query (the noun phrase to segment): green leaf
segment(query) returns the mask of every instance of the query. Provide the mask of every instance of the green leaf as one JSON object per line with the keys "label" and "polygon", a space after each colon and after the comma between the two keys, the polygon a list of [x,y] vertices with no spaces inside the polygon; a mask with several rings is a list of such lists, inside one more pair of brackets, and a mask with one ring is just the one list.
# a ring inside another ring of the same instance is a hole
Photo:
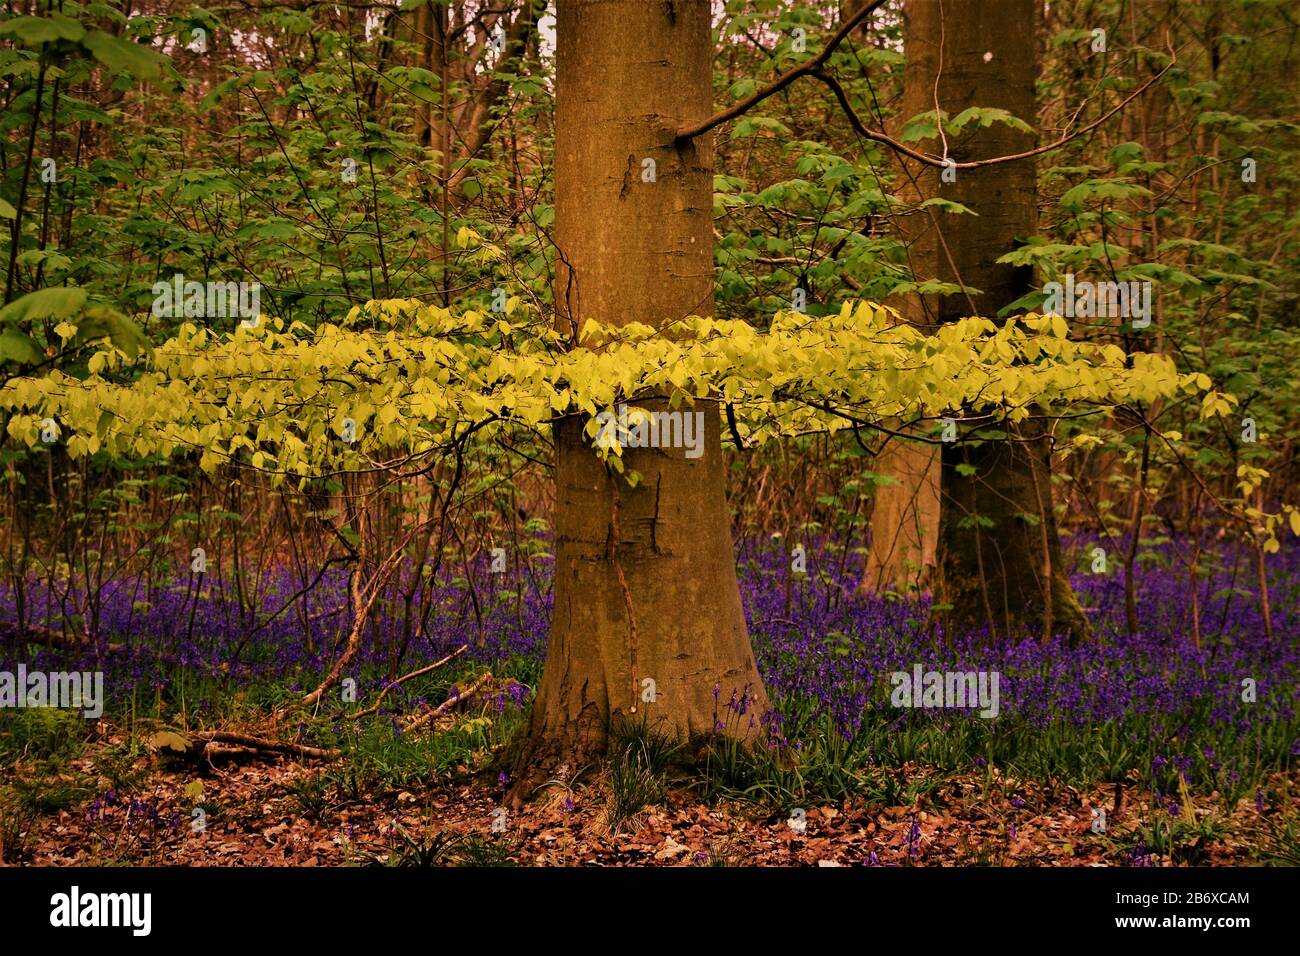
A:
{"label": "green leaf", "polygon": [[127,74],[139,80],[155,80],[162,76],[164,66],[170,62],[169,58],[144,45],[121,39],[100,31],[92,31],[82,42],[98,61],[112,71]]}
{"label": "green leaf", "polygon": [[1046,299],[1046,294],[1040,289],[1035,289],[999,310],[996,316],[1003,318],[1009,315],[1021,313],[1027,311],[1037,311]]}
{"label": "green leaf", "polygon": [[0,323],[17,324],[46,319],[58,320],[67,318],[77,313],[84,307],[87,300],[87,290],[77,287],[53,287],[30,292],[0,309]]}
{"label": "green leaf", "polygon": [[789,128],[779,121],[768,117],[748,116],[735,123],[732,129],[731,138],[737,139],[752,135],[761,130],[767,130],[780,137],[788,138],[791,134]]}
{"label": "green leaf", "polygon": [[903,124],[898,138],[903,142],[914,142],[936,137],[938,133],[938,114],[932,110],[913,116]]}
{"label": "green leaf", "polygon": [[976,122],[981,128],[986,128],[996,122],[1004,124],[1022,132],[1033,132],[1032,128],[1024,121],[1016,117],[1004,109],[983,107],[970,107],[961,112],[945,125],[954,132],[959,131],[971,122]]}
{"label": "green leaf", "polygon": [[1107,157],[1111,164],[1118,169],[1131,162],[1140,159],[1143,155],[1143,148],[1139,143],[1129,141],[1118,144],[1109,151]]}
{"label": "green leaf", "polygon": [[22,364],[34,364],[40,361],[41,354],[37,345],[30,337],[14,329],[5,329],[0,335],[0,363],[15,362]]}
{"label": "green leaf", "polygon": [[932,197],[921,203],[920,208],[935,207],[949,213],[977,215],[972,209],[958,202],[938,197]]}
{"label": "green leaf", "polygon": [[16,260],[17,264],[26,267],[31,267],[43,262],[46,266],[48,272],[57,272],[70,268],[72,260],[56,250],[44,249],[31,249],[20,253]]}
{"label": "green leaf", "polygon": [[105,125],[111,125],[115,122],[113,116],[95,104],[71,97],[64,97],[62,101],[62,117],[68,121],[82,121],[98,123]]}
{"label": "green leaf", "polygon": [[1257,133],[1261,131],[1260,125],[1247,117],[1220,111],[1208,111],[1200,114],[1197,119],[1198,125],[1225,125],[1231,132],[1244,134],[1251,133]]}
{"label": "green leaf", "polygon": [[1149,190],[1137,184],[1111,179],[1090,179],[1068,190],[1060,199],[1060,205],[1066,209],[1082,210],[1089,200],[1109,200],[1122,201],[1151,195]]}
{"label": "green leaf", "polygon": [[55,13],[50,17],[19,17],[0,25],[0,35],[12,35],[28,46],[35,46],[45,43],[61,40],[78,41],[85,35],[85,28],[77,21],[64,15]]}
{"label": "green leaf", "polygon": [[224,97],[240,88],[241,82],[239,78],[230,78],[214,86],[199,104],[199,113],[206,113],[211,109]]}
{"label": "green leaf", "polygon": [[846,163],[840,163],[827,169],[822,175],[823,181],[830,185],[835,185],[845,181],[852,180],[856,174],[854,167]]}
{"label": "green leaf", "polygon": [[140,350],[148,345],[148,341],[136,324],[123,314],[106,306],[94,306],[85,310],[83,320],[78,329],[77,342],[83,342],[107,336],[114,346],[122,350],[132,360],[136,357]]}
{"label": "green leaf", "polygon": [[276,219],[243,227],[235,234],[240,238],[262,238],[280,240],[287,240],[295,238],[298,234],[298,226],[290,220],[282,219]]}

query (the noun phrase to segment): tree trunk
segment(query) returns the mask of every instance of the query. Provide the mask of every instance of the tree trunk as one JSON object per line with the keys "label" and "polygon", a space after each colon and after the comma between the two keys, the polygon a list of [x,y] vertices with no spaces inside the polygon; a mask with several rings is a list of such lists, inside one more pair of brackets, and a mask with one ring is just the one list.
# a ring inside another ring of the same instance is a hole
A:
{"label": "tree trunk", "polygon": [[[992,635],[1017,633],[1026,625],[1079,637],[1088,629],[1062,563],[1052,501],[1049,440],[1042,428],[1013,428],[1007,440],[950,443],[942,446],[940,483],[942,496],[935,591],[951,630],[987,625]],[[1032,0],[919,0],[905,6],[906,88],[926,92],[924,103],[909,103],[917,111],[942,109],[953,115],[970,106],[1001,108],[1032,125],[1036,121],[1037,23],[1041,5]],[[1036,225],[1036,170],[1033,158],[977,169],[927,175],[938,196],[970,207],[977,215],[935,213],[917,218],[922,232],[913,250],[922,267],[933,264],[932,276],[961,285],[964,292],[939,298],[936,318],[941,324],[969,315],[991,316],[1029,291],[1034,281],[1032,269],[995,263],[997,258],[1034,233]],[[948,136],[948,154],[956,163],[1032,149],[1036,137],[999,122],[986,127],[971,122],[959,136]],[[941,139],[926,140],[926,149],[942,151]]]}
{"label": "tree trunk", "polygon": [[[933,445],[890,437],[872,464],[873,474],[888,481],[877,485],[874,492],[867,560],[859,590],[867,594],[889,590],[913,594],[931,589],[937,553],[940,505],[939,452]],[[918,280],[933,277],[941,269],[933,215],[900,217],[894,226],[907,249],[909,269]],[[913,66],[911,57],[918,41],[910,31],[905,36],[907,58],[900,115],[900,122],[933,108],[933,74]],[[898,310],[903,320],[927,334],[936,331],[939,322],[936,296],[908,294],[891,298],[886,304]],[[937,194],[939,179],[934,167],[904,165],[904,178],[896,191],[901,201],[916,205]],[[860,0],[853,0],[854,11],[861,6]],[[890,131],[897,137],[899,127]]]}
{"label": "tree trunk", "polygon": [[[528,798],[545,778],[573,776],[604,752],[610,723],[626,717],[681,737],[710,732],[720,720],[738,736],[756,735],[767,703],[752,652],[741,604],[724,495],[724,471],[717,404],[696,402],[705,424],[704,452],[688,459],[683,449],[626,449],[624,464],[643,476],[635,489],[601,463],[582,436],[583,420],[575,415],[556,422],[555,603],[547,657],[527,736],[515,760],[514,801]],[[617,325],[636,321],[660,327],[691,314],[710,315],[713,309],[712,134],[677,148],[674,130],[711,113],[711,32],[708,0],[647,3],[637,0],[560,0],[557,4],[556,157],[557,324],[569,334],[590,318]],[[750,699],[743,717],[725,707],[733,694]],[[663,402],[638,401],[643,408],[662,408]],[[648,181],[647,158],[654,161],[654,181]]]}
{"label": "tree trunk", "polygon": [[[1051,504],[1045,438],[1024,429],[1014,431],[1009,439],[976,443],[965,441],[943,446],[941,475],[943,506],[940,519],[936,601],[947,609],[943,614],[950,633],[985,626],[990,635],[1016,635],[1026,627],[1041,625],[1041,634],[1068,633],[1073,640],[1086,635],[1089,629],[1062,562],[1055,516]],[[963,477],[957,467],[970,466],[975,473]]]}
{"label": "tree trunk", "polygon": [[877,485],[873,496],[867,564],[860,587],[866,593],[893,591],[905,594],[916,594],[929,589],[936,556],[940,507],[939,471],[938,455],[932,445],[892,438],[872,462],[872,470],[876,475],[891,478],[894,483]]}

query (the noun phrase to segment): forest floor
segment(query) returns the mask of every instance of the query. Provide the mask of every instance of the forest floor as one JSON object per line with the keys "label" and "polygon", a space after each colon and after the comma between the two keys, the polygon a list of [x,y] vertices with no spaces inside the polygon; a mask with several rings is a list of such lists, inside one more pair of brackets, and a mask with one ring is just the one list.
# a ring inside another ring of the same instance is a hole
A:
{"label": "forest floor", "polygon": [[[754,865],[853,866],[862,865],[1127,866],[1297,864],[1292,824],[1300,807],[1300,779],[1279,774],[1268,779],[1272,802],[1241,800],[1230,810],[1216,794],[1179,805],[1127,788],[1117,809],[1114,784],[1086,792],[1063,784],[1012,779],[991,770],[952,775],[913,766],[898,771],[913,781],[927,777],[922,796],[906,807],[859,800],[774,813],[747,802],[705,801],[691,785],[668,782],[664,797],[645,807],[617,796],[607,774],[570,790],[556,791],[515,813],[500,809],[502,788],[465,768],[440,782],[403,789],[361,787],[341,762],[247,755],[180,765],[151,753],[122,758],[124,740],[110,731],[51,777],[34,773],[23,782],[32,812],[22,821],[0,820],[0,862],[38,865],[338,866],[343,865],[590,865],[605,866]],[[1105,812],[1104,832],[1094,831],[1095,807]]]}
{"label": "forest floor", "polygon": [[[75,648],[16,639],[17,598],[0,583],[0,671],[104,671],[107,700],[98,720],[63,707],[6,708],[0,718],[0,864],[159,865],[1020,865],[1039,866],[1300,865],[1300,715],[1300,549],[1276,561],[1272,635],[1240,588],[1235,557],[1202,582],[1204,634],[1190,628],[1175,544],[1142,574],[1138,629],[1127,627],[1121,578],[1080,572],[1073,587],[1095,614],[1096,639],[1078,645],[1017,634],[993,643],[975,633],[938,645],[924,626],[926,603],[860,597],[853,567],[793,581],[784,549],[756,550],[738,566],[757,662],[776,717],[764,746],[741,753],[726,734],[682,746],[643,727],[623,726],[609,758],[571,787],[556,784],[522,810],[501,806],[513,785],[493,764],[527,724],[529,700],[540,681],[552,608],[546,574],[491,582],[478,599],[457,579],[436,585],[429,628],[396,668],[390,640],[369,641],[349,666],[356,679],[306,708],[303,696],[330,671],[348,628],[320,612],[346,606],[347,575],[324,579],[299,618],[276,610],[293,604],[301,584],[282,568],[260,581],[259,629],[250,633],[233,590],[205,594],[177,583],[148,589],[125,577],[103,590],[99,632],[109,647]],[[933,670],[999,674],[999,716],[987,721],[971,708],[900,707],[893,699],[891,674]],[[744,700],[715,691],[715,722],[735,727],[750,719]],[[218,746],[239,733],[256,735],[304,757]],[[376,623],[380,635],[401,634],[400,599]],[[25,606],[58,606],[33,589]],[[824,571],[836,566],[832,549],[813,563]],[[462,618],[471,605],[482,615],[472,627]]]}

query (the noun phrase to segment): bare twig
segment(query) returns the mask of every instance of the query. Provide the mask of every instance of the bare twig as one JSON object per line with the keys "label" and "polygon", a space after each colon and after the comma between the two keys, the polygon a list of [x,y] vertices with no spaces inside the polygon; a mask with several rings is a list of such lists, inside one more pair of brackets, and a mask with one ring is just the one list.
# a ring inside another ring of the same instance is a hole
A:
{"label": "bare twig", "polygon": [[465,644],[433,664],[409,673],[388,684],[380,694],[375,704],[371,707],[351,715],[351,720],[373,714],[377,712],[384,698],[392,689],[409,680],[428,673],[440,668],[466,651],[470,645]]}
{"label": "bare twig", "polygon": [[492,679],[493,675],[490,671],[486,671],[478,679],[438,706],[410,720],[406,729],[413,730],[432,722],[449,711],[454,707],[470,698]]}
{"label": "bare twig", "polygon": [[861,121],[838,80],[824,69],[824,65],[841,41],[869,14],[882,5],[883,0],[878,1],[863,8],[840,28],[819,54],[787,71],[769,85],[702,122],[679,130],[676,137],[677,142],[687,141],[741,115],[803,76],[813,76],[830,88],[855,131],[864,138],[886,145],[900,154],[927,165],[940,168],[974,169],[1031,158],[1057,149],[1101,126],[1166,75],[1177,61],[1177,51],[1170,47],[1170,61],[1163,69],[1095,121],[1048,144],[1018,153],[965,162],[957,162],[941,157],[931,156],[911,148],[882,132],[870,129]]}
{"label": "bare twig", "polygon": [[1176,52],[1171,50],[1171,59],[1164,69],[1156,74],[1095,121],[1048,144],[1018,153],[965,162],[957,162],[919,152],[883,133],[867,128],[851,105],[841,84],[826,71],[818,69],[808,72],[831,89],[854,130],[864,138],[884,144],[899,153],[927,165],[942,168],[973,169],[1030,158],[1052,151],[1097,128],[1121,111],[1131,102],[1165,76],[1177,61]]}
{"label": "bare twig", "polygon": [[842,41],[869,15],[884,4],[885,0],[873,0],[845,22],[822,50],[817,55],[787,71],[770,84],[734,105],[697,124],[679,129],[676,136],[678,142],[688,141],[746,112],[759,103],[784,89],[800,77],[819,70]]}

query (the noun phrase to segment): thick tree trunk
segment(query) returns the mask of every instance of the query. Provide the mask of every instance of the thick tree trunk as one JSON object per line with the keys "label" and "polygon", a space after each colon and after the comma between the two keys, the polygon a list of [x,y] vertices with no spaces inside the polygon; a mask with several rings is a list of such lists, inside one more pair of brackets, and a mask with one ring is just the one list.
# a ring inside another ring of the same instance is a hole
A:
{"label": "thick tree trunk", "polygon": [[[942,511],[938,534],[936,597],[953,629],[987,625],[994,634],[1018,632],[1023,626],[1077,636],[1088,630],[1062,563],[1052,502],[1049,443],[1040,430],[1013,429],[1010,441],[962,442],[943,446],[941,460]],[[940,108],[953,115],[970,106],[1001,108],[1031,124],[1036,120],[1037,26],[1040,4],[1033,0],[917,0],[906,5],[906,85],[916,98],[907,104],[917,111]],[[989,317],[1030,290],[1033,270],[994,261],[1036,230],[1036,170],[1033,158],[974,170],[959,170],[951,183],[932,170],[923,174],[937,196],[967,205],[976,216],[935,213],[917,218],[921,230],[912,252],[938,278],[961,285],[964,292],[939,298],[935,319],[941,323],[976,314]],[[958,137],[948,136],[948,154],[956,163],[1032,149],[1036,137],[998,122],[984,128],[973,122]],[[941,140],[926,140],[926,149],[942,150]]]}
{"label": "thick tree trunk", "polygon": [[[687,459],[684,449],[625,449],[623,462],[643,476],[635,488],[605,468],[582,437],[583,420],[573,416],[556,424],[557,471],[555,605],[547,658],[526,738],[516,760],[515,800],[527,798],[544,779],[575,774],[604,752],[610,722],[627,717],[680,736],[711,732],[720,720],[740,735],[756,734],[767,706],[742,611],[724,495],[724,469],[716,404],[700,402],[706,432],[703,455]],[[557,4],[556,237],[561,263],[556,283],[557,326],[570,334],[588,319],[620,324],[636,321],[662,327],[691,314],[710,315],[713,307],[711,134],[679,148],[673,144],[676,128],[711,113],[711,32],[708,0],[647,3],[640,0],[560,0]],[[733,694],[751,700],[743,717],[725,707]]]}

